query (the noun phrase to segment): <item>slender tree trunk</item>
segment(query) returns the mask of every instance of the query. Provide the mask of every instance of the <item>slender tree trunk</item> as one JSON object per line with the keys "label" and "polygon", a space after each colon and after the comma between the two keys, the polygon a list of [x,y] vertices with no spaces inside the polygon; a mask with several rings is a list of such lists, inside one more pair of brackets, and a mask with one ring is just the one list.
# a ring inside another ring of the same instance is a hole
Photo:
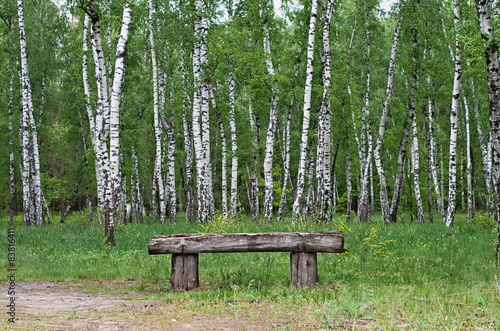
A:
{"label": "slender tree trunk", "polygon": [[[232,69],[229,73],[229,121],[231,140],[231,186],[230,188],[231,214],[236,215],[238,211],[239,200],[238,195],[238,168],[239,164],[238,155],[238,149],[236,125],[235,113],[236,111],[235,106],[236,88],[235,75]],[[228,0],[228,19],[231,23],[233,16],[233,0]],[[230,66],[233,67],[233,57],[231,53],[229,61]]]}
{"label": "slender tree trunk", "polygon": [[455,71],[452,95],[452,99],[450,115],[450,139],[449,162],[449,181],[448,204],[446,217],[444,221],[446,226],[449,227],[453,226],[456,209],[456,205],[457,183],[456,179],[457,171],[457,148],[458,126],[458,109],[460,93],[460,86],[462,71],[461,59],[459,45],[458,25],[460,24],[459,8],[458,0],[454,0],[454,22],[456,31],[455,46],[455,56],[454,65]]}
{"label": "slender tree trunk", "polygon": [[191,126],[189,124],[185,114],[183,114],[183,118],[184,143],[186,154],[186,187],[186,222],[192,222],[194,219],[194,201],[193,178],[193,170],[192,166],[193,162],[193,139]]}
{"label": "slender tree trunk", "polygon": [[258,164],[257,153],[258,149],[257,138],[257,134],[258,134],[255,122],[253,110],[253,105],[251,97],[249,95],[249,106],[248,104],[250,130],[252,133],[251,143],[252,145],[252,166],[250,172],[247,166],[247,172],[249,176],[251,184],[250,193],[250,207],[253,221],[257,221],[260,216],[259,195],[259,191],[257,175],[257,168]]}
{"label": "slender tree trunk", "polygon": [[474,214],[474,196],[473,189],[472,166],[471,143],[470,129],[470,125],[469,106],[466,97],[464,93],[463,100],[465,113],[466,141],[466,180],[467,186],[466,190],[467,204],[467,221],[470,222],[473,220]]}
{"label": "slender tree trunk", "polygon": [[156,220],[164,224],[166,217],[166,207],[164,183],[162,168],[163,159],[162,134],[160,114],[159,85],[159,78],[157,60],[154,36],[154,17],[155,11],[152,0],[149,0],[149,36],[152,66],[153,100],[153,121],[155,140],[155,158],[153,180],[153,207],[154,205],[153,215]]}
{"label": "slender tree trunk", "polygon": [[266,138],[266,144],[263,168],[264,172],[265,187],[264,190],[264,218],[266,222],[271,222],[273,214],[274,190],[273,167],[274,146],[278,112],[278,89],[270,45],[270,37],[269,24],[267,14],[261,12],[263,23],[263,43],[266,60],[265,59],[268,74],[272,80],[271,85],[272,95],[270,108],[269,123]]}
{"label": "slender tree trunk", "polygon": [[184,137],[184,147],[186,155],[185,166],[186,181],[185,185],[186,195],[186,222],[190,222],[194,221],[194,198],[193,175],[193,158],[194,154],[193,147],[193,138],[192,127],[187,117],[189,110],[191,107],[190,102],[190,98],[187,92],[189,85],[187,74],[185,56],[183,49],[182,48],[180,57],[181,63],[181,71],[183,91],[183,113],[182,117]]}
{"label": "slender tree trunk", "polygon": [[365,28],[366,52],[366,83],[362,108],[361,111],[361,130],[358,151],[359,149],[360,167],[360,176],[359,193],[357,213],[357,222],[366,222],[370,221],[370,205],[369,200],[370,196],[369,187],[372,150],[372,135],[370,125],[368,121],[370,114],[370,95],[371,73],[370,57],[371,51],[371,46],[370,31],[367,23]]}
{"label": "slender tree trunk", "polygon": [[22,105],[21,128],[22,140],[22,172],[23,194],[23,203],[24,225],[43,225],[44,221],[42,211],[41,190],[39,160],[37,130],[34,119],[30,77],[27,55],[26,35],[25,31],[23,1],[17,0],[17,11],[19,24],[21,71],[20,76],[22,97],[21,101]]}
{"label": "slender tree trunk", "polygon": [[[418,67],[419,59],[418,55],[419,47],[417,36],[417,28],[414,24],[411,29],[413,44],[413,53],[412,58],[414,67],[412,75],[411,84],[412,88],[410,105],[409,106],[409,117],[411,121],[412,131],[411,158],[412,162],[413,185],[415,197],[417,205],[417,215],[418,223],[425,223],[425,217],[421,192],[420,187],[420,162],[418,137],[416,115],[417,94],[417,90],[419,82],[419,78]],[[417,1],[414,6],[418,12],[419,2]]]}
{"label": "slender tree trunk", "polygon": [[15,75],[11,74],[9,86],[8,114],[9,140],[9,173],[10,177],[9,184],[10,199],[9,208],[9,218],[8,223],[11,227],[14,223],[14,218],[17,213],[17,203],[16,180],[15,167],[14,148],[14,144],[13,137],[14,139],[13,120],[13,107],[14,85],[14,76]]}
{"label": "slender tree trunk", "polygon": [[123,211],[125,206],[120,203],[121,199],[120,194],[123,189],[122,178],[120,168],[121,162],[120,139],[119,133],[120,131],[120,104],[122,84],[125,67],[125,57],[126,49],[130,27],[131,17],[131,7],[125,7],[123,11],[123,17],[121,30],[116,50],[114,74],[111,90],[110,113],[110,141],[109,145],[110,155],[110,174],[109,189],[111,193],[110,217],[105,236],[110,244],[114,245],[114,226],[117,220],[122,216],[119,211]]}
{"label": "slender tree trunk", "polygon": [[96,7],[96,1],[91,1],[87,9],[87,13],[90,17],[92,30],[91,37],[95,71],[95,75],[97,90],[97,97],[95,122],[96,144],[94,148],[95,152],[96,167],[101,181],[98,184],[99,196],[103,198],[98,204],[98,215],[99,221],[101,224],[104,216],[105,230],[110,220],[109,208],[111,204],[111,194],[109,182],[109,163],[108,146],[110,109],[108,93],[107,73],[105,63],[100,24],[100,17]]}
{"label": "slender tree trunk", "polygon": [[394,81],[395,63],[400,34],[401,27],[404,17],[406,0],[401,0],[401,7],[398,21],[394,33],[391,51],[388,73],[387,83],[385,95],[379,127],[378,134],[374,150],[374,159],[379,177],[380,185],[380,200],[383,219],[385,224],[389,224],[391,222],[390,217],[390,209],[388,196],[386,179],[381,157],[381,150],[385,132],[386,121],[387,119],[389,107],[389,103],[392,96]]}
{"label": "slender tree trunk", "polygon": [[497,42],[493,37],[494,33],[488,4],[488,0],[476,0],[476,6],[478,14],[478,20],[484,44],[488,82],[489,105],[490,111],[490,131],[492,158],[492,177],[495,194],[494,215],[497,221],[498,226],[497,247],[496,251],[498,259],[500,256],[500,76],[499,74],[500,70],[498,46]]}
{"label": "slender tree trunk", "polygon": [[331,135],[331,111],[330,100],[331,78],[331,58],[330,35],[330,28],[331,24],[334,0],[328,0],[323,18],[322,41],[323,51],[321,60],[322,67],[323,92],[320,111],[318,140],[317,151],[316,177],[317,181],[317,200],[316,213],[318,222],[325,222],[329,221],[331,216],[332,198],[330,165],[330,159],[331,155],[330,151]]}
{"label": "slender tree trunk", "polygon": [[295,196],[293,207],[292,221],[295,222],[300,220],[300,210],[303,203],[303,194],[305,183],[305,177],[308,149],[308,142],[311,106],[312,88],[314,53],[315,36],[318,0],[312,0],[310,21],[308,37],[307,65],[306,68],[306,80],[304,94],[303,119],[302,128],[302,134],[300,146],[300,150],[299,163]]}
{"label": "slender tree trunk", "polygon": [[282,189],[280,199],[280,203],[278,209],[278,221],[282,219],[283,211],[285,209],[287,196],[288,185],[291,185],[290,170],[290,146],[291,130],[290,132],[292,115],[293,102],[294,100],[292,98],[292,104],[289,109],[287,114],[285,126],[283,130],[283,157],[283,178]]}
{"label": "slender tree trunk", "polygon": [[393,193],[388,222],[384,221],[386,225],[387,224],[397,222],[397,216],[399,209],[399,205],[403,186],[404,182],[404,176],[405,162],[407,151],[409,136],[410,133],[411,119],[409,115],[408,118],[405,122],[405,124],[398,152],[396,176],[395,180]]}
{"label": "slender tree trunk", "polygon": [[231,185],[230,189],[231,195],[230,202],[231,200],[231,211],[232,215],[236,215],[239,202],[238,195],[238,152],[237,133],[236,129],[235,108],[235,81],[234,74],[232,71],[229,76],[230,77],[229,88],[230,116],[229,120],[231,140]]}
{"label": "slender tree trunk", "polygon": [[[90,90],[88,79],[88,60],[87,56],[88,48],[88,42],[87,38],[90,22],[90,15],[85,15],[83,26],[83,31],[82,36],[83,42],[82,51],[83,49],[82,64],[82,76],[84,92],[86,113],[88,118],[90,130],[91,142],[93,147],[94,163],[96,164],[95,169],[97,188],[97,196],[98,206],[101,207],[104,205],[104,200],[103,181],[100,169],[98,166],[99,162],[98,158],[99,152],[97,140],[98,136],[94,111],[91,101]],[[93,213],[89,210],[90,216]],[[91,219],[91,216],[88,218]]]}
{"label": "slender tree trunk", "polygon": [[210,153],[209,110],[209,90],[204,71],[208,60],[207,53],[206,37],[208,28],[206,19],[203,15],[206,8],[204,0],[196,0],[195,5],[197,18],[195,24],[195,44],[193,58],[194,91],[193,104],[193,126],[194,146],[196,158],[198,205],[198,222],[205,223],[212,219],[214,215],[212,180]]}

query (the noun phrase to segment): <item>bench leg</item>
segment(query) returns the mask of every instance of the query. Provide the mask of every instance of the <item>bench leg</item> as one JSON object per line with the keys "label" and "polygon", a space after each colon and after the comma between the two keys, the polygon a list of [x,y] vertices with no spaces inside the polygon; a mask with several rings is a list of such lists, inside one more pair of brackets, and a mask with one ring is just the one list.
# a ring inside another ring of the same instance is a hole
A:
{"label": "bench leg", "polygon": [[198,254],[172,254],[172,267],[170,281],[174,290],[175,291],[190,290],[199,286],[198,267]]}
{"label": "bench leg", "polygon": [[311,288],[314,287],[318,280],[317,265],[317,253],[313,252],[313,253],[300,252],[296,253],[294,252],[290,254],[291,278],[292,284],[297,287],[301,287],[306,286]]}

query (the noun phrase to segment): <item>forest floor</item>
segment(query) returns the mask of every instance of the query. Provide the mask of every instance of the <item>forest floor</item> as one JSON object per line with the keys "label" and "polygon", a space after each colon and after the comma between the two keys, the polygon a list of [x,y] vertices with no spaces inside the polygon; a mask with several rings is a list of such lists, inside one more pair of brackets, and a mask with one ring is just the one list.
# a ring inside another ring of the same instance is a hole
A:
{"label": "forest floor", "polygon": [[[151,288],[141,292],[137,290],[137,281],[94,281],[84,280],[80,282],[68,281],[59,282],[43,281],[16,282],[16,323],[9,323],[5,317],[0,323],[0,328],[11,330],[180,330],[317,330],[317,323],[314,319],[314,313],[310,307],[291,307],[285,310],[278,304],[271,302],[213,302],[199,306],[194,302],[174,302],[168,303],[156,298]],[[3,282],[1,287],[6,289],[7,283]],[[364,325],[358,325],[359,329],[364,329]]]}

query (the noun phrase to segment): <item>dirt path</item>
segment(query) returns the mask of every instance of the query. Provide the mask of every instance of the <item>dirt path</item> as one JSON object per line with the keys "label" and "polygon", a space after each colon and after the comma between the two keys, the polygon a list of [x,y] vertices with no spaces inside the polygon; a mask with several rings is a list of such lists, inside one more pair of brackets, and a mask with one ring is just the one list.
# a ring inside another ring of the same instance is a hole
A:
{"label": "dirt path", "polygon": [[[80,283],[76,282],[16,282],[16,323],[8,322],[5,308],[1,309],[4,315],[0,323],[0,328],[11,330],[149,330],[274,330],[311,330],[315,328],[311,325],[304,325],[303,316],[295,320],[293,311],[278,313],[268,303],[264,305],[256,303],[217,304],[209,312],[198,309],[193,309],[181,303],[167,303],[161,300],[155,300],[132,289],[134,282],[86,281]],[[4,290],[4,302],[8,303],[7,290]],[[0,283],[2,288],[7,289],[7,283]]]}

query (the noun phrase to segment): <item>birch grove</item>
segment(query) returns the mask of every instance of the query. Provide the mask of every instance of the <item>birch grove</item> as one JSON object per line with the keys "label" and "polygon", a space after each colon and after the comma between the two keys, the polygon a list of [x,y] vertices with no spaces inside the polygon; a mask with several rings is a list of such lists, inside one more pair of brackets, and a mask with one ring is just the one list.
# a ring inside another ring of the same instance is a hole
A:
{"label": "birch grove", "polygon": [[9,223],[16,223],[16,213],[23,212],[25,225],[41,225],[53,218],[70,223],[72,213],[81,211],[104,226],[106,242],[114,244],[114,228],[118,222],[212,222],[218,214],[231,221],[250,217],[255,221],[306,222],[369,221],[432,223],[438,214],[447,226],[454,226],[456,213],[468,213],[468,222],[477,222],[477,215],[498,216],[499,174],[497,102],[498,52],[493,30],[499,23],[489,1],[437,3],[401,0],[386,9],[380,1],[322,0],[280,4],[270,1],[182,1],[165,3],[141,0],[131,20],[131,5],[116,0],[67,3],[69,12],[48,0],[41,0],[40,6],[20,0],[0,12],[0,51],[6,60],[0,71],[0,98],[3,148],[0,161],[2,210],[9,208]]}

